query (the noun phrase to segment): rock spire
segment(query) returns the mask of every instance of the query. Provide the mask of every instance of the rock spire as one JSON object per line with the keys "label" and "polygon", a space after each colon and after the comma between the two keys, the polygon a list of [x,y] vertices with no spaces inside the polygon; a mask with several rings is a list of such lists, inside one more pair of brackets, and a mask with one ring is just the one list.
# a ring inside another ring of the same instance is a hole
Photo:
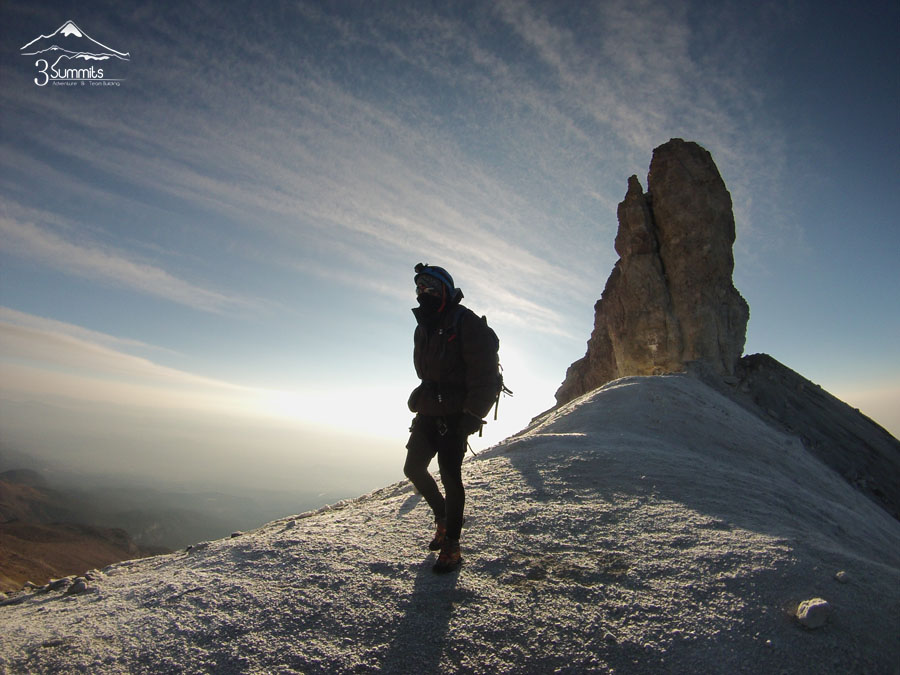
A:
{"label": "rock spire", "polygon": [[625,197],[618,207],[618,232],[614,243],[619,258],[595,307],[594,328],[584,357],[571,365],[555,397],[559,405],[621,376],[662,374],[684,370],[688,362],[703,361],[717,374],[732,375],[743,350],[750,307],[732,284],[735,229],[731,197],[709,152],[696,143],[673,139],[654,150],[647,181],[648,191],[644,192],[636,175],[629,178]]}

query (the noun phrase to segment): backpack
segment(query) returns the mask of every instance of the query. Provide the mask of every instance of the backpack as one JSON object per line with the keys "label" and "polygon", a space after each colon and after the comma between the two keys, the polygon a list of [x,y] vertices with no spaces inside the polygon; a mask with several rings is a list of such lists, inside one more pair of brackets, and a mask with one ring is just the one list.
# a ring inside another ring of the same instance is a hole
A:
{"label": "backpack", "polygon": [[[486,316],[482,315],[481,319],[488,334],[491,337],[495,354],[497,354],[497,363],[498,367],[496,387],[496,395],[494,405],[494,420],[497,421],[498,415],[499,402],[501,394],[513,397],[513,392],[504,384],[503,375],[503,369],[499,359],[499,339],[495,332],[488,324]],[[454,339],[462,340],[459,328],[462,313],[467,308],[457,305],[453,314],[449,331],[453,334],[448,338],[448,342]],[[478,436],[482,435],[481,429]]]}

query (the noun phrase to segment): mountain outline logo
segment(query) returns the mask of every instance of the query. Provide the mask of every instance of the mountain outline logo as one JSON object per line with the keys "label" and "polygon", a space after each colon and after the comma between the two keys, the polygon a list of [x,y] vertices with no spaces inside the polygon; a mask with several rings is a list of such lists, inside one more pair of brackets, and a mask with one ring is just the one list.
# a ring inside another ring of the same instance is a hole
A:
{"label": "mountain outline logo", "polygon": [[51,82],[56,85],[97,84],[118,84],[123,79],[105,77],[104,69],[92,63],[88,66],[80,66],[76,61],[95,62],[102,62],[114,59],[125,62],[130,61],[130,52],[123,52],[113,49],[93,38],[80,28],[72,20],[68,20],[50,35],[41,35],[19,49],[21,56],[39,56],[35,63],[39,76],[34,78],[36,86],[45,86]]}

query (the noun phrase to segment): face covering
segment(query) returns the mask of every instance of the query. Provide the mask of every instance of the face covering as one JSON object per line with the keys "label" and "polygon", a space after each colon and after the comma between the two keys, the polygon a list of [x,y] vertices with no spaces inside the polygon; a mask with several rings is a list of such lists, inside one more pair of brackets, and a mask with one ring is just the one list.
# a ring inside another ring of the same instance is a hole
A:
{"label": "face covering", "polygon": [[426,314],[434,314],[438,312],[443,302],[442,298],[425,293],[421,293],[416,297],[420,306]]}

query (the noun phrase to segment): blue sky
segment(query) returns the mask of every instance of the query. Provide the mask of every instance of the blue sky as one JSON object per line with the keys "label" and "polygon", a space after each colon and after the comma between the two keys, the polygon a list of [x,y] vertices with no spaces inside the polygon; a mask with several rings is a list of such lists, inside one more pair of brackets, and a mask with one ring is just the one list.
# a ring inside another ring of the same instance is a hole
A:
{"label": "blue sky", "polygon": [[[145,477],[355,491],[400,478],[408,422],[406,395],[416,382],[411,363],[413,265],[421,261],[449,268],[475,312],[486,314],[499,335],[507,381],[515,392],[476,448],[504,438],[549,406],[569,364],[584,354],[595,303],[614,264],[615,210],[633,173],[645,184],[652,149],[673,137],[696,141],[711,152],[733,197],[737,227],[735,283],[752,308],[745,353],[766,352],[900,434],[900,308],[898,285],[900,10],[896,2],[641,2],[269,2],[263,3],[3,2],[2,93],[0,117],[0,429],[3,446],[40,454],[89,471],[131,472]],[[103,63],[120,86],[37,86],[35,60],[19,49],[70,20],[98,42],[131,56],[128,62]]]}

